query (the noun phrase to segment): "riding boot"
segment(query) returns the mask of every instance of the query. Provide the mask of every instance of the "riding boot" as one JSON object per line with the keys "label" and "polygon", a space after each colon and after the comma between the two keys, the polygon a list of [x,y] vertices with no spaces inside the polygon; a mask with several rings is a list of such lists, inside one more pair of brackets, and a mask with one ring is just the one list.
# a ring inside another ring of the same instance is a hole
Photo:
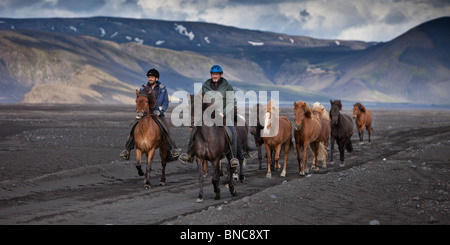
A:
{"label": "riding boot", "polygon": [[175,142],[171,136],[168,127],[167,123],[163,114],[162,114],[158,117],[154,117],[155,121],[159,126],[163,135],[163,136],[167,141],[166,148],[168,153],[168,157],[167,161],[172,161],[177,160],[180,154],[181,149],[177,148]]}
{"label": "riding boot", "polygon": [[193,145],[193,140],[196,129],[196,127],[194,127],[191,133],[190,140],[189,139],[188,149],[187,153],[182,153],[178,158],[181,162],[186,163],[188,162],[191,163],[194,161],[195,151]]}
{"label": "riding boot", "polygon": [[129,135],[127,138],[127,141],[125,145],[125,150],[122,151],[120,155],[120,157],[126,160],[129,160],[130,156],[130,153],[132,149],[134,149],[135,144],[134,139],[134,131],[138,121],[136,121],[133,125]]}
{"label": "riding boot", "polygon": [[233,158],[230,161],[230,166],[233,167],[238,167],[239,165],[238,153],[237,148],[237,134],[235,129],[234,126],[227,126],[230,130],[232,133],[232,142],[231,146],[232,154]]}

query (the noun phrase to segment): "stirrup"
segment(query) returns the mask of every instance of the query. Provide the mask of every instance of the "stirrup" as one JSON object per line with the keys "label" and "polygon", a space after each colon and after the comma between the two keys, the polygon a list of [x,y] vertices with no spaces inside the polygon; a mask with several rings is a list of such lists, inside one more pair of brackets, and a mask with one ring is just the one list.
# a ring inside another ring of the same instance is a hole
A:
{"label": "stirrup", "polygon": [[237,167],[241,164],[239,164],[239,160],[236,158],[232,158],[230,161],[230,166],[233,167]]}
{"label": "stirrup", "polygon": [[120,155],[120,157],[126,160],[129,160],[130,156],[130,152],[127,150],[123,150]]}
{"label": "stirrup", "polygon": [[172,159],[173,157],[174,159],[179,157],[180,155],[180,151],[182,150],[178,149],[172,149],[171,152]]}
{"label": "stirrup", "polygon": [[178,160],[179,160],[184,163],[189,163],[187,162],[192,163],[194,159],[194,158],[186,153],[182,153],[178,158]]}

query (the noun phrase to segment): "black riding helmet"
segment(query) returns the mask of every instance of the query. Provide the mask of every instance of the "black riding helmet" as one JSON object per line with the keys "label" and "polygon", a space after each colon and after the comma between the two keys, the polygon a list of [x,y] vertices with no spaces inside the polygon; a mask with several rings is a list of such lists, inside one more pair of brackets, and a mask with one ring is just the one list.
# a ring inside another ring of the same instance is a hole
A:
{"label": "black riding helmet", "polygon": [[147,73],[147,77],[149,76],[153,76],[157,78],[159,78],[159,72],[155,69],[154,68],[150,69]]}

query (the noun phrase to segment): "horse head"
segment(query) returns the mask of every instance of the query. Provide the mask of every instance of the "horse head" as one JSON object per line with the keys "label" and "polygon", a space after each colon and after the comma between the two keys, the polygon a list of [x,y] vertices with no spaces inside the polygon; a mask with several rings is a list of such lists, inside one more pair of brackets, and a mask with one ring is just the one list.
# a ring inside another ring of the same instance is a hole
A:
{"label": "horse head", "polygon": [[330,100],[331,107],[330,112],[331,123],[335,125],[339,124],[338,123],[339,118],[340,114],[340,110],[342,109],[342,104],[340,100],[336,100],[334,101]]}
{"label": "horse head", "polygon": [[270,100],[266,106],[265,106],[263,111],[265,112],[264,117],[264,131],[266,131],[266,132],[270,130],[272,124],[272,120],[276,117],[273,116],[273,114],[277,113],[276,115],[280,114],[279,113],[279,108],[276,107],[275,102],[274,100]]}
{"label": "horse head", "polygon": [[147,114],[148,111],[156,105],[156,100],[154,96],[149,93],[145,92],[139,92],[137,89],[136,91],[136,113],[137,111],[136,119],[140,119]]}
{"label": "horse head", "polygon": [[359,103],[355,103],[353,107],[353,118],[356,118],[361,112],[365,112],[366,110],[364,106],[361,103],[357,102]]}
{"label": "horse head", "polygon": [[296,130],[300,130],[302,126],[302,123],[305,117],[310,118],[311,118],[312,111],[311,111],[310,107],[306,103],[302,101],[297,101],[299,102],[294,102],[294,106],[293,109],[295,116],[295,124],[294,129]]}

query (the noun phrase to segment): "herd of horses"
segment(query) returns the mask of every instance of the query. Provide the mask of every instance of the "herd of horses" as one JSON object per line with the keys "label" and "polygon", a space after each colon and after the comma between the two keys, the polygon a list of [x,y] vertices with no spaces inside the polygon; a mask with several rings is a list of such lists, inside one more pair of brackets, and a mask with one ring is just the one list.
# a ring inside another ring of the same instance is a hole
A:
{"label": "herd of horses", "polygon": [[[258,152],[259,170],[262,170],[262,145],[264,145],[267,153],[267,170],[266,177],[272,178],[271,168],[280,169],[279,161],[281,150],[284,150],[284,165],[280,176],[285,177],[288,158],[293,147],[292,137],[294,138],[297,155],[299,174],[303,176],[309,173],[308,160],[308,148],[312,153],[312,170],[319,171],[318,162],[323,161],[322,168],[326,168],[327,149],[330,144],[330,162],[333,162],[334,143],[337,143],[340,155],[340,166],[344,166],[344,151],[352,152],[353,147],[350,139],[353,133],[353,122],[351,117],[341,113],[342,105],[340,100],[330,100],[331,108],[328,113],[324,106],[317,102],[313,104],[313,109],[304,101],[293,102],[294,120],[293,124],[288,117],[279,115],[280,110],[272,100],[265,106],[257,104],[256,108],[257,120],[257,125],[249,127],[246,122],[244,127],[236,125],[238,147],[242,147],[242,153],[237,156],[240,162],[239,178],[242,182],[244,178],[243,171],[244,154],[249,152],[247,137],[249,132],[253,135]],[[213,170],[212,182],[216,200],[220,200],[220,190],[219,181],[222,174],[221,165],[221,159],[228,158],[226,183],[232,196],[236,196],[233,173],[237,172],[235,167],[231,167],[229,163],[232,155],[227,137],[225,126],[209,125],[203,124],[194,131],[193,144],[197,166],[199,189],[198,202],[203,202],[203,186],[204,178],[208,168],[208,163],[211,162]],[[136,151],[136,167],[140,176],[144,176],[144,184],[146,189],[151,187],[149,177],[153,158],[158,147],[161,159],[162,171],[160,185],[165,185],[165,171],[167,160],[166,140],[163,136],[149,109],[153,107],[156,102],[154,97],[147,94],[142,94],[136,91],[136,110],[139,120],[134,132]],[[363,143],[364,128],[368,131],[370,144],[370,137],[372,130],[372,113],[360,103],[355,103],[353,109],[353,115],[359,136],[359,144]],[[191,94],[190,107],[191,125],[194,125],[194,120],[200,120],[194,117],[194,105]],[[144,153],[147,158],[146,172],[142,172],[141,159]],[[202,102],[202,113],[213,104]],[[264,113],[264,123],[260,122],[260,113]],[[277,129],[276,133],[270,134],[273,129]],[[277,123],[277,127],[271,127]],[[269,134],[260,134],[264,132]]]}

